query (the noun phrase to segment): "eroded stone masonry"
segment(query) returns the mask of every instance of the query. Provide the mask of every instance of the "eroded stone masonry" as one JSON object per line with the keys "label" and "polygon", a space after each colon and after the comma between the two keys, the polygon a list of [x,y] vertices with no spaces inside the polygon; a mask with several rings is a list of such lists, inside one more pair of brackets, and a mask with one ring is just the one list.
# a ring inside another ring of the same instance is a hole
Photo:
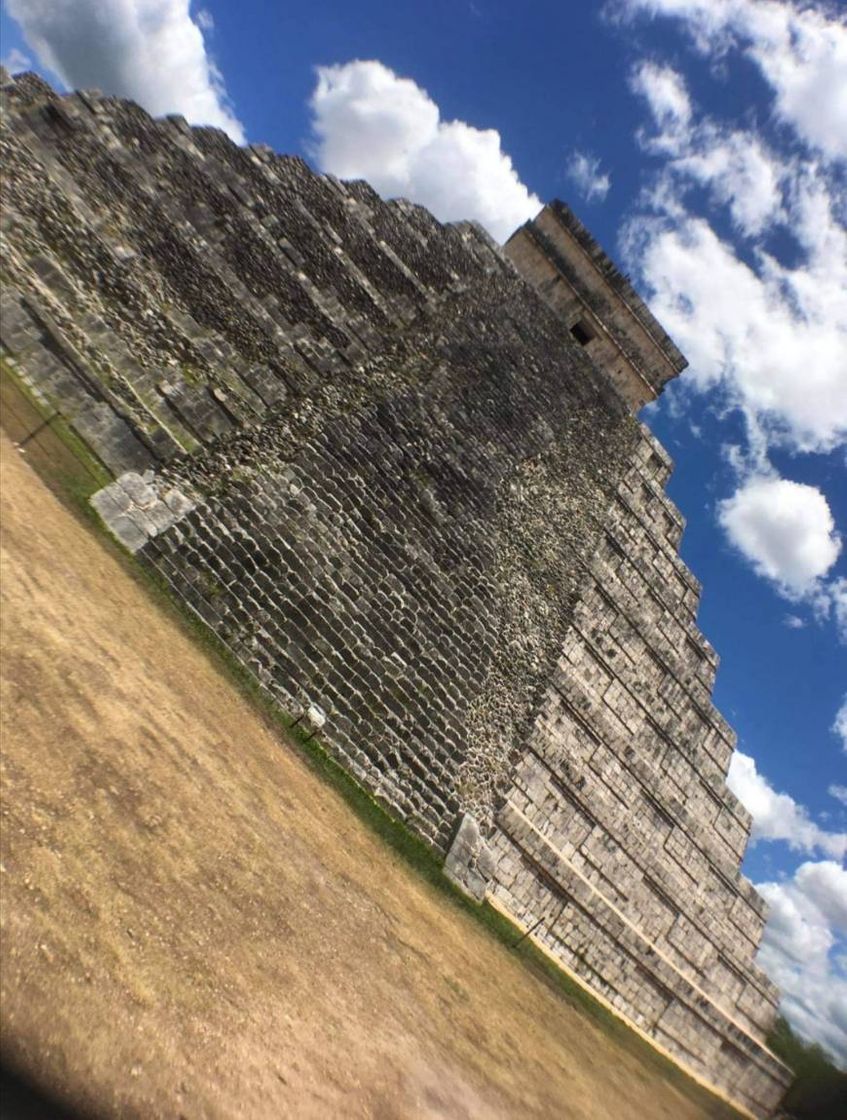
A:
{"label": "eroded stone masonry", "polygon": [[447,871],[470,892],[503,906],[575,974],[684,1065],[755,1115],[768,1115],[787,1084],[787,1072],[764,1046],[778,994],[754,962],[765,906],[739,870],[751,820],[724,784],[734,736],[709,699],[718,659],[695,625],[700,586],[676,554],[683,521],[663,491],[672,464],[633,413],[686,364],[633,289],[566,206],[555,202],[500,249],[473,223],[442,226],[418,205],[382,201],[364,182],[341,182],[261,146],[238,148],[217,130],[151,118],[134,104],[89,92],[60,97],[33,75],[2,79],[4,172],[2,346],[7,363],[37,396],[61,413],[116,480],[93,499],[106,524],[197,612],[285,710],[305,721],[352,774],[445,856]]}

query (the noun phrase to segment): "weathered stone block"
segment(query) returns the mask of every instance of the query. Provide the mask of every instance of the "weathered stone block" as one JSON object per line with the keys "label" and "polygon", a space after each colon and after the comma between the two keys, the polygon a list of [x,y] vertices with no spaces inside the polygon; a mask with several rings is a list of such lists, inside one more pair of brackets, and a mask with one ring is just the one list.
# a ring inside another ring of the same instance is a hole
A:
{"label": "weathered stone block", "polygon": [[495,857],[482,835],[478,823],[472,815],[466,813],[462,818],[445,860],[445,872],[451,880],[474,899],[479,902],[484,898],[495,870]]}

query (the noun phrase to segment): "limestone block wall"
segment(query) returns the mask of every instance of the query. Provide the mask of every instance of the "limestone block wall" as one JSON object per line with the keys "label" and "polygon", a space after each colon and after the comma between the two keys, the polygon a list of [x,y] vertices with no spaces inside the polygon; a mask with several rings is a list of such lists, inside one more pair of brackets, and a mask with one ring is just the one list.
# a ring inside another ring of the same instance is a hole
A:
{"label": "limestone block wall", "polygon": [[177,526],[163,526],[141,550],[290,711],[317,702],[329,715],[323,738],[365,783],[441,850],[467,808],[486,821],[505,781],[514,747],[528,728],[571,621],[578,584],[637,435],[636,425],[608,382],[482,231],[473,225],[442,226],[419,206],[384,202],[364,183],[343,184],[261,147],[240,149],[215,129],[190,128],[180,119],[153,121],[135,105],[88,92],[59,98],[37,78],[26,76],[6,84],[3,142],[8,176],[3,343],[24,378],[58,405],[116,475],[157,470],[155,491],[187,493],[195,508]]}
{"label": "limestone block wall", "polygon": [[[516,350],[500,300],[488,307],[478,291],[473,304],[439,316],[436,333],[408,334],[389,366],[410,379],[403,389],[380,397],[376,406],[324,420],[303,435],[288,417],[218,449],[228,465],[225,474],[203,455],[180,467],[179,485],[198,496],[195,511],[151,540],[142,552],[290,712],[316,702],[329,714],[321,736],[355,774],[437,847],[445,849],[462,810],[489,820],[495,798],[504,785],[514,747],[528,727],[571,620],[576,589],[611,498],[607,484],[632,447],[633,425],[622,409],[615,418],[574,354],[577,377],[559,359],[554,372],[546,366],[547,332],[537,336],[537,351],[525,334]],[[285,463],[264,454],[270,445]]]}
{"label": "limestone block wall", "polygon": [[645,432],[612,506],[555,673],[498,817],[499,832],[491,842],[495,864],[493,895],[526,923],[556,956],[590,982],[618,1010],[695,1071],[714,1081],[756,1114],[771,1110],[784,1088],[785,1072],[763,1044],[777,1012],[777,991],[753,961],[764,923],[765,905],[739,871],[751,818],[724,784],[735,738],[709,699],[717,658],[694,624],[699,588],[675,552],[683,522],[662,490],[671,466],[664,450]]}
{"label": "limestone block wall", "polygon": [[4,167],[2,341],[31,384],[56,403],[114,473],[163,464],[255,423],[296,398],[331,398],[335,378],[344,381],[418,315],[492,271],[509,275],[512,271],[479,228],[469,224],[442,229],[426,212],[403,202],[384,204],[365,183],[344,184],[312,173],[301,160],[258,147],[240,149],[215,129],[189,128],[179,117],[155,121],[134,104],[91,92],[60,97],[33,74],[3,81],[0,147]]}

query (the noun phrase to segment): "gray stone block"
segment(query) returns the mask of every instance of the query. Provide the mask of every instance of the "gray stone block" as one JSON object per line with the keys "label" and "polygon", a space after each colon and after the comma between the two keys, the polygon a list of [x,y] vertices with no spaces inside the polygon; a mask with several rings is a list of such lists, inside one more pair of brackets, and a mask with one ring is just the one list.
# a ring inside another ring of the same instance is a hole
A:
{"label": "gray stone block", "polygon": [[447,854],[444,867],[447,877],[475,900],[481,902],[484,898],[495,869],[494,856],[482,835],[478,823],[472,815],[465,813],[462,818],[452,844]]}
{"label": "gray stone block", "polygon": [[133,518],[122,513],[108,520],[108,528],[121,544],[131,552],[136,552],[147,544],[148,536]]}

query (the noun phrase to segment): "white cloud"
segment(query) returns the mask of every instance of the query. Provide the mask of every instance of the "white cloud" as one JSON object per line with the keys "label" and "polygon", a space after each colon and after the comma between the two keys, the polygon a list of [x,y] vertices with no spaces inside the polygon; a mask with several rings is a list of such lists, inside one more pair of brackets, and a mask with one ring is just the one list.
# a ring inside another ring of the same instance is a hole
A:
{"label": "white cloud", "polygon": [[32,65],[32,60],[17,48],[12,48],[6,56],[0,60],[0,62],[10,74],[14,75],[31,69]]}
{"label": "white cloud", "polygon": [[831,784],[828,788],[828,793],[837,800],[844,806],[847,807],[847,786],[844,786],[836,784]]}
{"label": "white cloud", "polygon": [[567,165],[567,175],[581,195],[588,202],[604,202],[611,185],[611,179],[608,173],[601,173],[599,159],[589,153],[574,151]]}
{"label": "white cloud", "polygon": [[757,573],[773,582],[789,597],[798,597],[814,593],[819,582],[828,572],[839,556],[841,545],[826,498],[816,487],[771,476],[753,476],[741,485],[733,496],[719,504],[718,518],[730,541],[751,564]]}
{"label": "white cloud", "polygon": [[182,113],[191,123],[213,125],[225,130],[238,144],[244,141],[244,130],[229,104],[221,75],[207,52],[203,34],[203,18],[191,19],[188,0],[6,0],[8,11],[19,24],[25,38],[43,66],[53,72],[69,88],[99,88],[109,94],[134,99],[152,114]]}
{"label": "white cloud", "polygon": [[[825,617],[832,617],[835,623],[838,634],[842,643],[847,644],[847,578],[840,577],[830,581],[821,602]],[[840,713],[842,721],[840,727],[845,743],[845,748],[847,752],[847,712]]]}
{"label": "white cloud", "polygon": [[792,850],[810,854],[819,852],[834,859],[843,859],[847,853],[847,833],[830,832],[823,829],[811,819],[805,807],[794,800],[790,795],[776,791],[758,770],[754,758],[736,750],[731,762],[727,779],[728,786],[753,816],[752,841],[785,841]]}
{"label": "white cloud", "polygon": [[686,143],[691,123],[692,109],[684,78],[671,67],[657,64],[651,61],[644,61],[634,69],[630,82],[632,89],[646,99],[658,133],[649,144],[652,150],[673,153]]}
{"label": "white cloud", "polygon": [[847,694],[844,699],[837,713],[831,729],[842,741],[842,745],[845,752],[847,752]]}
{"label": "white cloud", "polygon": [[797,136],[827,159],[847,159],[847,19],[829,6],[791,3],[786,0],[622,0],[624,10],[683,19],[700,52],[717,58],[733,48],[741,50],[756,65],[773,92],[776,117],[794,130]]}
{"label": "white cloud", "polygon": [[667,203],[673,199],[677,204],[666,208],[677,211],[688,186],[697,184],[708,187],[716,203],[728,206],[736,229],[748,236],[756,236],[780,218],[786,220],[782,203],[782,187],[791,170],[750,130],[728,129],[707,118],[696,120],[683,75],[671,68],[644,61],[634,71],[630,83],[632,89],[647,101],[654,127],[652,132],[642,129],[637,136],[641,145],[649,153],[668,157],[659,195]]}
{"label": "white cloud", "polygon": [[847,1059],[847,976],[844,969],[845,935],[847,931],[847,871],[833,860],[803,863],[789,881],[757,884],[757,888],[769,904],[770,913],[757,961],[781,989],[783,1011],[794,1027],[806,1038],[821,1043],[843,1064]]}
{"label": "white cloud", "polygon": [[790,629],[800,630],[806,627],[806,620],[796,615],[790,614],[785,616],[784,620],[784,625]]}
{"label": "white cloud", "polygon": [[321,169],[343,178],[364,178],[384,197],[406,197],[427,207],[441,222],[475,218],[500,242],[541,209],[541,201],[521,182],[496,130],[481,130],[461,121],[442,121],[437,104],[413,80],[400,77],[378,61],[354,61],[346,64],[318,68],[318,82],[311,100],[316,158]]}
{"label": "white cloud", "polygon": [[781,183],[786,172],[777,159],[756,136],[744,131],[722,131],[709,122],[699,130],[689,152],[680,159],[674,169],[677,174],[689,176],[692,180],[710,188],[715,201],[728,207],[736,229],[747,236],[757,236],[783,216]]}
{"label": "white cloud", "polygon": [[[636,67],[630,84],[646,101],[654,128],[638,133],[643,148],[661,159],[644,202],[651,213],[637,215],[624,232],[625,254],[652,294],[651,307],[692,362],[684,383],[690,391],[711,391],[744,416],[754,457],[763,465],[770,447],[778,444],[792,451],[829,451],[847,439],[847,193],[843,176],[827,169],[820,159],[775,152],[754,128],[735,128],[698,114],[681,75],[671,68],[649,60]],[[786,50],[808,77],[815,72],[814,60],[840,57],[847,49],[847,23],[810,10],[798,14],[789,4],[766,0],[622,0],[631,13],[639,10],[685,18],[702,51],[718,59],[734,42],[747,44],[764,67],[766,50]],[[726,209],[734,227],[749,244],[743,255],[696,211],[705,187],[713,208]],[[766,238],[775,229],[792,242],[789,265],[776,258]],[[847,53],[844,67],[831,80],[839,103],[847,97]],[[838,142],[847,150],[847,103]]]}
{"label": "white cloud", "polygon": [[[763,445],[781,444],[795,451],[827,451],[847,439],[847,233],[835,216],[826,188],[806,172],[794,176],[788,208],[793,216],[792,235],[801,243],[802,261],[794,267],[782,265],[762,249],[756,249],[752,262],[743,260],[729,243],[720,238],[708,221],[685,210],[684,190],[666,175],[660,178],[651,200],[662,213],[634,218],[624,235],[626,253],[652,293],[651,308],[692,362],[685,382],[692,391],[720,390],[727,403],[740,409],[747,420],[750,437]],[[751,232],[769,220],[768,187],[744,202],[743,175],[727,200],[736,216]]]}

